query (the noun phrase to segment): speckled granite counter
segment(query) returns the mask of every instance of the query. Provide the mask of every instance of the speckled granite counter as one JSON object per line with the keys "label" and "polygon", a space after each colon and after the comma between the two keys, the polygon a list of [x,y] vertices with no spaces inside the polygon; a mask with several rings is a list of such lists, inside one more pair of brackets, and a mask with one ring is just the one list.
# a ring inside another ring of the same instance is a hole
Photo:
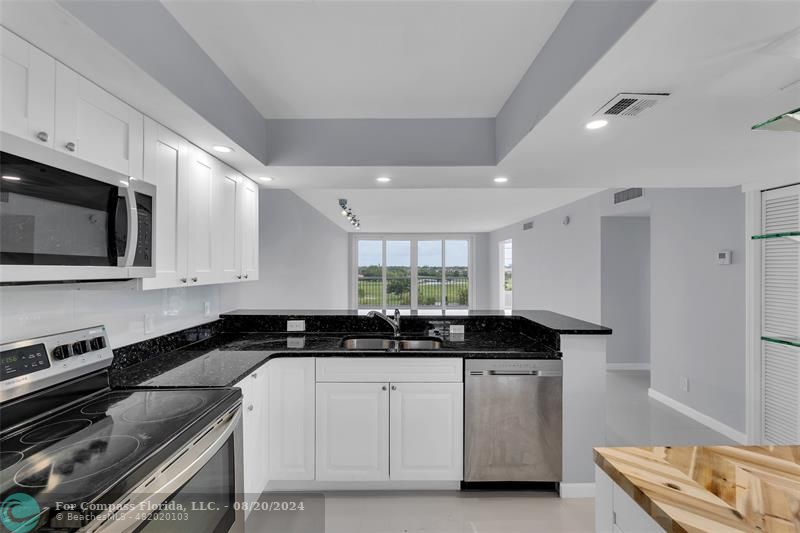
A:
{"label": "speckled granite counter", "polygon": [[[269,360],[278,357],[451,357],[474,358],[558,358],[561,354],[551,347],[540,343],[524,334],[511,331],[501,332],[475,331],[455,340],[445,337],[441,349],[429,351],[406,351],[398,352],[346,350],[340,346],[342,339],[353,333],[222,333],[154,357],[144,357],[134,349],[122,350],[116,353],[117,363],[111,373],[112,386],[121,388],[138,386],[157,387],[183,387],[230,386]],[[122,357],[138,362],[127,365],[119,362]]]}
{"label": "speckled granite counter", "polygon": [[595,448],[595,463],[627,494],[666,531],[680,533],[737,531],[792,532],[800,531],[800,446],[749,447],[745,446]]}

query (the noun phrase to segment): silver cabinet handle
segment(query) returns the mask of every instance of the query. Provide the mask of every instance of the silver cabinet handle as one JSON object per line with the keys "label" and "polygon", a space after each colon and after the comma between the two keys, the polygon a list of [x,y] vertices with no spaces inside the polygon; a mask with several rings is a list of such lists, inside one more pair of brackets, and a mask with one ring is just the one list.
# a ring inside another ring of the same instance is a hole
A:
{"label": "silver cabinet handle", "polygon": [[47,142],[49,138],[49,136],[47,132],[43,131],[40,131],[36,134],[36,138],[42,142]]}
{"label": "silver cabinet handle", "polygon": [[251,405],[248,405],[247,410],[249,411],[253,411],[254,409],[254,408],[253,404],[249,404]]}
{"label": "silver cabinet handle", "polygon": [[242,279],[242,275],[237,275],[236,278],[238,279]]}
{"label": "silver cabinet handle", "polygon": [[392,385],[391,388],[391,390],[395,391],[396,389],[397,391],[397,387],[394,385]]}
{"label": "silver cabinet handle", "polygon": [[198,278],[196,277],[192,277],[191,280],[193,282],[197,282],[198,280]]}
{"label": "silver cabinet handle", "polygon": [[384,384],[384,386],[382,386],[382,390],[385,391],[387,390],[387,388]]}
{"label": "silver cabinet handle", "polygon": [[257,378],[257,373],[254,373],[250,376],[253,378]]}
{"label": "silver cabinet handle", "polygon": [[244,276],[245,280],[246,279],[250,276],[246,274]]}
{"label": "silver cabinet handle", "polygon": [[76,144],[73,142],[67,142],[65,146],[66,150],[71,152],[75,152],[76,148]]}
{"label": "silver cabinet handle", "polygon": [[180,278],[180,282],[183,283],[187,283],[187,278]]}

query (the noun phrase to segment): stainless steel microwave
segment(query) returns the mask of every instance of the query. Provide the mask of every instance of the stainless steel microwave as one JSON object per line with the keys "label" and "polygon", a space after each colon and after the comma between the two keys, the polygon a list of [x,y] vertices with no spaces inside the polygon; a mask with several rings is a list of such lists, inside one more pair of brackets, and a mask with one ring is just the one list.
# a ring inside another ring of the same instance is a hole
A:
{"label": "stainless steel microwave", "polygon": [[154,277],[155,193],[155,186],[7,134],[1,134],[0,144],[0,284],[41,283]]}

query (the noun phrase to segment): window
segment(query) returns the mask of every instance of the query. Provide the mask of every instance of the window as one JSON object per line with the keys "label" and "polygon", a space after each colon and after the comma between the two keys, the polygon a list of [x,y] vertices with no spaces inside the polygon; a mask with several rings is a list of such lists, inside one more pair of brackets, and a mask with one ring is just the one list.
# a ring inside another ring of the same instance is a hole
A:
{"label": "window", "polygon": [[500,307],[507,310],[512,308],[512,240],[508,239],[499,243],[500,245],[499,255],[500,261]]}
{"label": "window", "polygon": [[412,309],[468,309],[471,302],[471,251],[472,239],[467,237],[433,238],[427,236],[395,238],[381,238],[365,236],[355,240],[355,253],[356,259],[354,300],[358,308],[377,309],[405,308]]}

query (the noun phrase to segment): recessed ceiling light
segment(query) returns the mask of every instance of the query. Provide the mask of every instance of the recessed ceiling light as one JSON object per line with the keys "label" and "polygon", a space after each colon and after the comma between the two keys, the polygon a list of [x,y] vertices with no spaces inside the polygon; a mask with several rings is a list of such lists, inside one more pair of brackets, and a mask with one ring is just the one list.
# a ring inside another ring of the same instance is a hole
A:
{"label": "recessed ceiling light", "polygon": [[2,179],[12,181],[20,181],[21,179],[20,177],[8,175],[4,175],[3,174]]}
{"label": "recessed ceiling light", "polygon": [[258,179],[264,182],[269,182],[273,181],[273,177],[263,176]]}
{"label": "recessed ceiling light", "polygon": [[505,183],[509,180],[508,179],[507,177],[497,176],[499,177],[496,177],[492,180],[496,183]]}
{"label": "recessed ceiling light", "polygon": [[599,129],[606,126],[609,122],[606,120],[601,119],[599,120],[594,120],[589,122],[585,125],[586,129],[594,130],[595,129]]}
{"label": "recessed ceiling light", "polygon": [[215,145],[212,147],[214,151],[222,153],[228,153],[233,152],[233,149],[229,147],[222,145]]}
{"label": "recessed ceiling light", "polygon": [[387,183],[391,181],[391,178],[386,176],[384,176],[376,178],[376,181],[382,183]]}

